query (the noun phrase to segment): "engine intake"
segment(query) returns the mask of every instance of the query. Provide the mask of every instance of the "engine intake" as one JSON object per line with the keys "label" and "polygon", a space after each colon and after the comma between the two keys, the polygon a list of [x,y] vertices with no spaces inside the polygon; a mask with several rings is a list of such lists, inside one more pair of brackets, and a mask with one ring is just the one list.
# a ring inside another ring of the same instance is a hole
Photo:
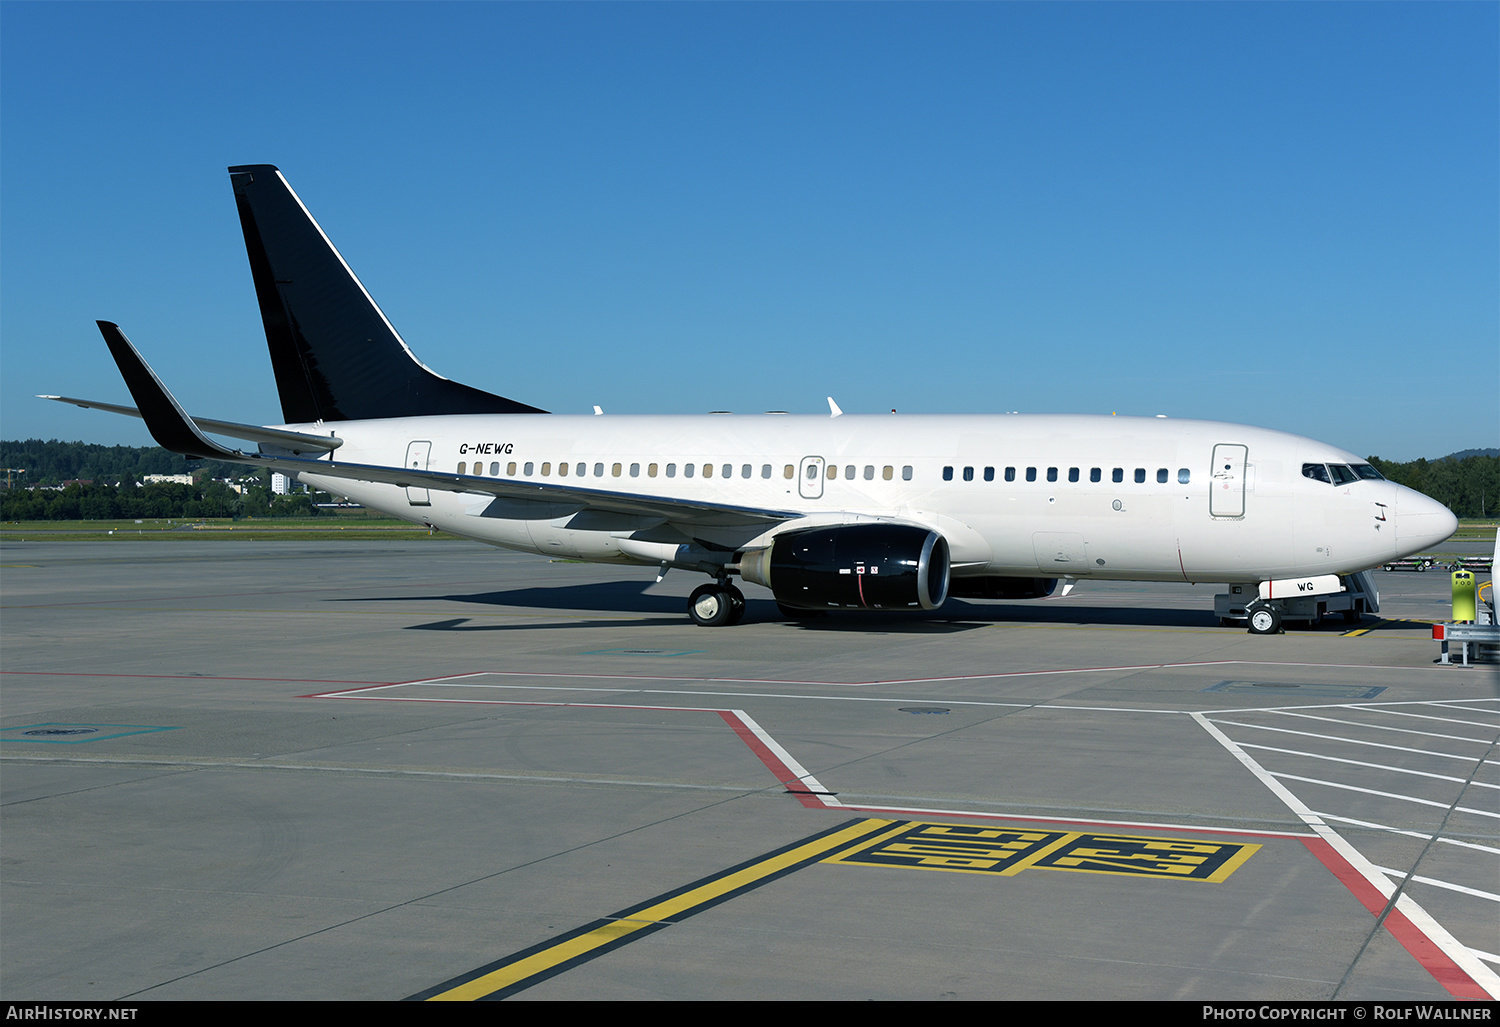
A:
{"label": "engine intake", "polygon": [[769,548],[742,554],[739,562],[742,578],[771,589],[779,603],[793,608],[815,610],[832,608],[936,610],[948,598],[950,559],[948,543],[940,534],[927,528],[910,525],[873,523],[809,528],[777,535]]}

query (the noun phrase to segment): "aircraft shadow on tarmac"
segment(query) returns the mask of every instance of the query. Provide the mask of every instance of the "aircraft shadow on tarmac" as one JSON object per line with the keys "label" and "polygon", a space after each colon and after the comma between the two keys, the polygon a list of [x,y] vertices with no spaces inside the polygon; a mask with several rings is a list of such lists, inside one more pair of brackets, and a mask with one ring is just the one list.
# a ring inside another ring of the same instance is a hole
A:
{"label": "aircraft shadow on tarmac", "polygon": [[[927,634],[970,630],[992,624],[1039,624],[1065,626],[1126,626],[1188,628],[1217,627],[1217,622],[1210,609],[1086,604],[1077,600],[1061,601],[976,603],[951,598],[940,611],[903,613],[847,611],[793,620],[786,619],[771,600],[749,598],[744,623],[780,622],[791,628],[810,631],[846,631]],[[343,602],[459,603],[491,608],[515,608],[580,613],[644,614],[649,616],[634,622],[642,626],[683,624],[686,615],[683,596],[650,593],[651,581],[616,581],[458,594],[411,595],[337,600]],[[543,627],[533,622],[523,625],[472,623],[469,618],[459,617],[410,626],[406,630],[457,631],[497,631]],[[1290,625],[1291,630],[1335,633],[1350,629],[1341,620],[1331,619],[1318,628]],[[580,618],[555,627],[580,627],[621,623],[616,619],[601,621]],[[1426,623],[1381,622],[1382,630],[1397,627],[1426,631]],[[1362,626],[1369,627],[1378,622],[1366,618]]]}

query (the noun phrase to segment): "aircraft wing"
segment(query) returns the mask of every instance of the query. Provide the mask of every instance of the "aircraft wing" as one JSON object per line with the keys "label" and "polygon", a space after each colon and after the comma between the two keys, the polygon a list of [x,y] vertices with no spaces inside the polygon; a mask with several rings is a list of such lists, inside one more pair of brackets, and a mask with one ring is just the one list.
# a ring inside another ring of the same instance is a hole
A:
{"label": "aircraft wing", "polygon": [[[472,494],[611,512],[658,517],[677,523],[701,525],[772,524],[802,516],[796,512],[601,490],[578,486],[472,476],[449,472],[353,463],[294,455],[251,453],[228,449],[207,438],[203,429],[292,449],[294,444],[310,450],[314,439],[326,450],[341,441],[293,432],[236,425],[236,432],[222,431],[214,425],[234,425],[189,417],[116,324],[102,321],[97,323],[138,407],[133,408],[48,397],[142,417],[156,442],[165,448],[183,455],[258,466],[288,474],[308,473],[322,476]],[[239,430],[251,427],[260,437]]]}

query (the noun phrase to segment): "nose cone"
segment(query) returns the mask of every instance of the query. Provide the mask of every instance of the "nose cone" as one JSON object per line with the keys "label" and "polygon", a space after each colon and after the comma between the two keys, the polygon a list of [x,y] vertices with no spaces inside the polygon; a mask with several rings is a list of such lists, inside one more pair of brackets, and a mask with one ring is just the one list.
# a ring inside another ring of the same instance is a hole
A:
{"label": "nose cone", "polygon": [[1414,490],[1398,486],[1395,523],[1398,556],[1414,554],[1443,542],[1457,530],[1458,520],[1454,514],[1440,503]]}

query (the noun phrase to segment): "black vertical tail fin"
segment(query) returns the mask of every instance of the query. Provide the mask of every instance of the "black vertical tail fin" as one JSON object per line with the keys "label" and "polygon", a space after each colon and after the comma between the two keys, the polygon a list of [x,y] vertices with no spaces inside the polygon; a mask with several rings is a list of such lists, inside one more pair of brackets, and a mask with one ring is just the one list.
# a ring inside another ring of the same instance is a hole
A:
{"label": "black vertical tail fin", "polygon": [[229,167],[285,421],[301,423],[440,414],[540,413],[544,411],[443,378],[417,360],[279,172],[272,164]]}

